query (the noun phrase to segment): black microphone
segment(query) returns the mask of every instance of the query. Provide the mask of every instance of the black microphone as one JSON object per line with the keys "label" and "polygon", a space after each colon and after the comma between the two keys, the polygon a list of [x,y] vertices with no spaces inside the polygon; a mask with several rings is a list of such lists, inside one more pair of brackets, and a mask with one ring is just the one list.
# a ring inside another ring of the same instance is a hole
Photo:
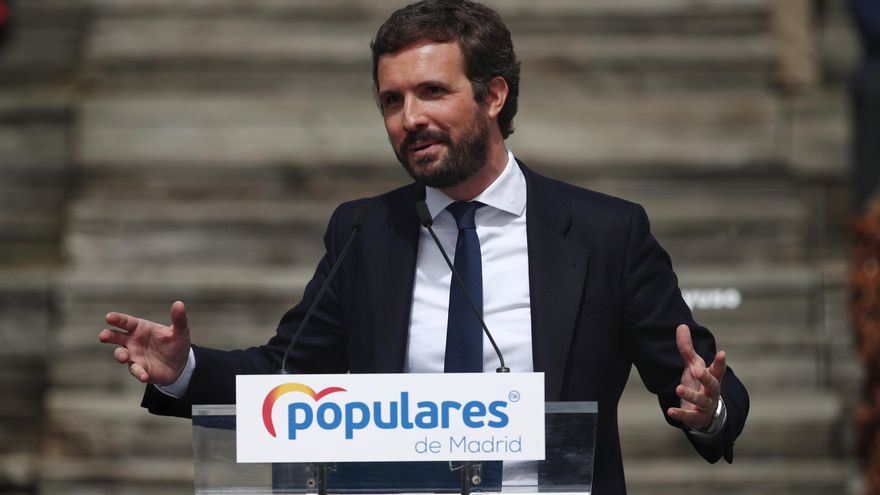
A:
{"label": "black microphone", "polygon": [[486,325],[482,317],[464,283],[444,249],[432,228],[433,222],[429,209],[424,201],[418,201],[415,205],[416,212],[422,225],[427,229],[441,253],[444,259],[451,270],[453,276],[460,286],[474,314],[479,321],[485,334],[486,334],[498,357],[500,362],[500,367],[495,370],[499,373],[506,373],[511,371],[506,366],[502,354],[493,337]]}
{"label": "black microphone", "polygon": [[364,220],[366,213],[366,205],[361,204],[356,208],[353,218],[351,232],[345,245],[344,246],[340,255],[332,267],[330,272],[319,291],[291,340],[284,353],[279,374],[287,374],[286,365],[287,358],[294,345],[304,330],[313,313],[346,256],[356,234],[362,230]]}

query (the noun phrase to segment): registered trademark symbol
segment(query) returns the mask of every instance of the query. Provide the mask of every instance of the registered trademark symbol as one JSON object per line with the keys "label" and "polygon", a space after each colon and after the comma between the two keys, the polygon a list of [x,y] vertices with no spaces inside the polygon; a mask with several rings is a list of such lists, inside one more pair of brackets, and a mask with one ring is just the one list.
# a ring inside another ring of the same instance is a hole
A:
{"label": "registered trademark symbol", "polygon": [[521,396],[519,392],[515,390],[514,390],[510,392],[509,393],[508,397],[511,402],[517,402],[520,400]]}

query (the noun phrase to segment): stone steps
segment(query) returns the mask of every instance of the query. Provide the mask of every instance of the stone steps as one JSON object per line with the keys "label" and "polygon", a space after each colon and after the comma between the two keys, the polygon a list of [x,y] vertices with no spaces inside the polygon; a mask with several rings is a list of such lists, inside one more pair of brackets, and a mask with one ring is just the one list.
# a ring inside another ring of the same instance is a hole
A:
{"label": "stone steps", "polygon": [[52,309],[52,276],[50,271],[42,270],[0,270],[0,405],[0,491],[11,493],[25,493],[32,487],[37,476],[45,424],[38,419],[45,417],[46,410],[43,396],[49,382],[47,374],[48,356],[52,351],[54,313]]}
{"label": "stone steps", "polygon": [[[845,439],[838,436],[843,406],[839,399],[829,392],[793,392],[771,393],[766,390],[750,393],[751,405],[746,429],[735,444],[735,460],[743,460],[783,456],[795,459],[833,459],[846,453]],[[668,427],[655,397],[646,391],[636,393],[628,392],[620,403],[618,416],[622,440],[622,448],[625,458],[657,459],[664,456],[685,458],[693,449],[680,430]]]}
{"label": "stone steps", "polygon": [[[822,495],[829,493],[849,493],[855,468],[844,461],[834,460],[797,460],[737,459],[733,465],[721,464],[710,465],[701,459],[650,460],[626,460],[627,493],[651,495],[679,494],[683,488],[707,492],[720,489],[731,495]],[[78,493],[103,494],[123,493],[145,494],[149,493],[182,494],[193,493],[192,476],[181,467],[191,465],[191,457],[167,456],[162,461],[154,458],[103,459],[92,461],[48,461],[43,464],[46,470],[52,473],[41,480],[41,492],[54,493],[69,490],[72,485],[81,489]]]}
{"label": "stone steps", "polygon": [[118,264],[186,265],[190,264],[222,266],[232,264],[251,266],[273,265],[280,266],[300,265],[306,267],[323,255],[322,236],[334,205],[285,201],[119,201],[109,200],[76,205],[73,212],[72,229],[65,246],[72,259],[84,266],[109,263]]}
{"label": "stone steps", "polygon": [[70,90],[86,20],[84,4],[81,0],[26,0],[10,2],[12,23],[0,48],[0,378],[0,492],[13,494],[34,494],[40,471],[46,411],[42,395],[49,388],[47,355],[51,352],[57,314],[53,306],[53,271],[61,263],[60,248],[64,205],[70,185],[70,161],[71,129],[75,113]]}
{"label": "stone steps", "polygon": [[731,495],[816,495],[853,493],[851,480],[856,469],[845,461],[833,460],[745,459],[738,457],[732,465],[720,464],[711,465],[700,459],[681,459],[626,462],[627,492],[634,495],[667,495],[680,494],[684,490],[692,490],[697,493],[720,492]]}
{"label": "stone steps", "polygon": [[[321,238],[336,202],[312,198],[317,194],[306,185],[306,191],[278,191],[283,197],[254,199],[243,197],[228,200],[229,193],[223,185],[212,191],[202,191],[206,198],[130,198],[138,192],[133,192],[125,198],[115,198],[110,187],[108,199],[93,197],[74,202],[69,213],[69,233],[63,246],[68,257],[83,266],[108,263],[131,264],[205,264],[286,265],[299,263],[307,266],[322,254]],[[707,191],[700,185],[680,184],[674,193],[634,192],[626,196],[643,204],[652,220],[653,233],[681,264],[797,262],[808,258],[811,241],[816,237],[808,222],[809,198],[799,198],[790,191],[721,190]],[[743,203],[744,207],[733,210],[726,207],[733,202]],[[704,207],[694,209],[690,201],[699,200]],[[379,192],[361,190],[354,194]],[[222,195],[228,199],[209,197]]]}
{"label": "stone steps", "polygon": [[[63,96],[57,106],[0,96],[0,151],[14,159],[0,167],[0,216],[0,250],[12,245],[4,237],[39,239],[57,227],[43,220],[54,199],[37,208],[29,198],[68,195],[62,251],[68,269],[48,282],[52,303],[46,321],[29,320],[21,296],[8,296],[10,329],[38,326],[54,341],[42,380],[49,381],[39,488],[43,493],[192,493],[191,436],[188,421],[150,416],[138,406],[143,388],[111,358],[112,349],[96,342],[106,311],[118,310],[166,322],[171,301],[186,300],[196,342],[225,349],[261,344],[270,336],[283,312],[296,302],[322,251],[321,236],[333,206],[343,200],[380,193],[408,180],[392,156],[370,87],[368,41],[397,0],[88,0],[89,17],[74,99]],[[705,464],[664,420],[634,371],[620,407],[620,420],[630,493],[723,492],[727,494],[845,493],[848,471],[850,395],[858,377],[845,318],[845,269],[829,269],[826,259],[840,259],[841,232],[829,228],[844,218],[846,109],[836,88],[785,93],[776,85],[781,55],[769,27],[776,4],[769,0],[496,0],[524,63],[523,88],[511,149],[531,167],[554,177],[639,202],[648,210],[654,232],[670,253],[697,319],[711,328],[752,394],[752,412],[732,466]],[[57,78],[75,65],[42,55],[47,46],[66,58],[79,53],[75,38],[50,26],[76,20],[84,1],[30,0],[17,3],[44,13],[44,27],[30,28],[29,41],[0,56],[0,85],[21,84],[36,77]],[[0,491],[31,465],[0,449]],[[22,415],[0,418],[0,440],[25,430]],[[72,170],[56,167],[70,138]],[[24,355],[38,355],[43,341],[32,338]],[[27,360],[2,360],[0,367],[27,368]],[[28,382],[3,379],[0,393]],[[18,330],[0,333],[15,348]],[[35,411],[36,403],[28,395],[20,411]],[[72,137],[55,131],[75,125]]]}
{"label": "stone steps", "polygon": [[66,84],[70,79],[75,69],[87,17],[87,12],[84,0],[26,0],[28,1],[11,3],[13,24],[5,46],[0,52],[0,87]]}
{"label": "stone steps", "polygon": [[[370,94],[369,82],[363,82],[356,94],[341,95],[342,87],[337,83],[255,95],[237,95],[228,93],[168,94],[153,92],[95,97],[83,105],[81,160],[89,167],[173,166],[250,167],[287,165],[305,171],[340,165],[350,168],[394,164],[381,121]],[[626,166],[628,171],[662,165],[667,174],[679,170],[723,172],[766,171],[768,165],[779,164],[783,154],[774,136],[783,114],[778,102],[759,93],[719,91],[707,94],[680,93],[640,97],[632,94],[591,95],[567,81],[546,81],[523,95],[517,120],[518,130],[510,140],[511,149],[534,167],[559,166],[608,170]]]}
{"label": "stone steps", "polygon": [[[144,495],[160,493],[164,495],[189,495],[194,493],[192,462],[191,457],[167,456],[151,456],[146,458],[126,457],[127,458],[64,460],[52,459],[42,462],[42,476],[37,486],[40,493],[64,493],[106,495],[123,494]],[[166,432],[158,432],[157,436],[164,436]]]}
{"label": "stone steps", "polygon": [[[199,85],[199,79],[223,79],[227,85],[246,87],[273,85],[286,74],[309,70],[327,73],[364,74],[368,67],[367,44],[378,25],[398,4],[386,1],[371,3],[350,1],[284,3],[275,1],[246,2],[232,1],[207,4],[198,2],[168,3],[99,2],[98,14],[89,44],[89,78],[102,85],[130,87],[139,78],[148,85],[175,86]],[[775,58],[773,42],[764,28],[772,9],[767,1],[715,2],[702,8],[678,1],[663,1],[655,4],[632,0],[624,2],[581,3],[566,1],[543,2],[539,8],[527,2],[492,2],[511,28],[518,51],[528,70],[574,73],[588,85],[610,87],[680,87],[687,86],[762,87],[772,81]]]}
{"label": "stone steps", "polygon": [[[240,168],[194,164],[175,167],[95,167],[83,172],[88,181],[70,211],[66,254],[78,263],[226,263],[230,262],[282,264],[314,259],[321,253],[320,239],[332,209],[341,201],[379,193],[406,182],[397,165],[361,166],[355,174],[352,167],[330,167],[309,173],[292,166],[265,165]],[[689,265],[720,263],[793,263],[808,259],[820,249],[822,232],[811,221],[822,214],[822,193],[801,187],[797,181],[779,174],[763,178],[733,177],[722,182],[700,174],[686,174],[677,179],[644,177],[637,179],[594,178],[595,171],[550,167],[548,172],[570,182],[642,203],[652,219],[653,231],[678,263]]]}
{"label": "stone steps", "polygon": [[68,165],[69,127],[73,119],[72,105],[64,90],[35,91],[13,90],[0,93],[0,154],[3,158],[0,164],[0,251],[4,252],[0,260],[0,267],[11,267],[15,265],[58,263],[64,203],[70,172]]}

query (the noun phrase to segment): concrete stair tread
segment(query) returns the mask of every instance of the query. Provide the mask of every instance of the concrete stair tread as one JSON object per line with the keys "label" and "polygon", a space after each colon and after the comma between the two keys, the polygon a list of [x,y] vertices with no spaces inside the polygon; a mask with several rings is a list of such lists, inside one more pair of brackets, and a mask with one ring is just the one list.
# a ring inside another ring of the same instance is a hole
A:
{"label": "concrete stair tread", "polygon": [[[229,266],[220,268],[195,264],[185,267],[149,267],[141,269],[123,264],[116,266],[109,264],[104,270],[97,272],[87,268],[71,268],[63,272],[61,280],[69,289],[86,290],[98,290],[105,287],[118,290],[121,284],[131,284],[132,289],[157,287],[160,282],[172,287],[196,287],[234,288],[239,286],[257,289],[277,287],[279,280],[300,279],[303,274],[311,275],[314,266],[289,267],[281,269],[274,267]],[[686,274],[679,277],[681,286],[716,286],[733,285],[743,289],[766,293],[779,292],[805,292],[811,290],[815,284],[821,280],[821,268],[798,264],[778,264],[771,266],[755,264],[745,264],[722,267],[687,267]],[[27,271],[21,272],[23,277],[29,276]],[[15,270],[8,273],[20,273]]]}
{"label": "concrete stair tread", "polygon": [[[114,15],[130,13],[183,13],[196,15],[219,14],[236,14],[244,11],[256,15],[264,14],[271,15],[286,14],[330,16],[336,18],[362,18],[371,14],[384,18],[393,10],[400,7],[400,3],[394,0],[301,0],[297,2],[288,2],[284,0],[218,0],[211,2],[200,0],[157,0],[148,4],[134,0],[91,0],[91,4],[102,12]],[[579,14],[588,15],[623,13],[635,17],[656,15],[669,12],[699,16],[715,12],[719,15],[748,11],[767,11],[767,0],[714,0],[703,2],[700,8],[695,9],[692,0],[594,0],[590,2],[581,2],[574,0],[544,0],[539,6],[528,0],[487,0],[487,4],[491,5],[504,15],[531,17],[537,14],[551,18],[557,15],[567,17]]]}
{"label": "concrete stair tread", "polygon": [[[768,428],[773,425],[786,425],[802,423],[820,423],[840,419],[843,405],[842,400],[831,391],[824,391],[808,389],[796,390],[776,391],[760,390],[750,391],[750,399],[749,424],[760,423]],[[623,396],[619,404],[618,415],[620,423],[632,427],[649,426],[660,412],[656,397],[641,386],[641,390],[633,390]],[[638,376],[632,376],[633,381],[638,381]]]}
{"label": "concrete stair tread", "polygon": [[284,291],[303,286],[313,272],[313,268],[243,267],[230,266],[222,268],[211,266],[163,267],[148,267],[140,269],[134,266],[108,267],[100,272],[89,269],[77,270],[69,270],[60,275],[59,283],[67,295],[77,299],[77,294],[103,295],[117,294],[121,287],[128,288],[132,293],[154,294],[158,291],[168,291],[183,290],[196,292],[211,291],[228,291],[231,295],[238,291],[256,291],[263,292]]}
{"label": "concrete stair tread", "polygon": [[0,93],[0,124],[8,122],[19,123],[23,121],[55,119],[66,123],[70,118],[70,107],[72,103],[69,89],[56,87],[43,87],[29,88],[9,88]]}
{"label": "concrete stair tread", "polygon": [[[327,98],[306,90],[313,103],[301,105],[281,94],[248,97],[225,94],[164,96],[147,94],[95,99],[83,108],[82,160],[86,166],[99,165],[103,167],[129,166],[133,163],[166,164],[206,163],[223,168],[234,163],[246,168],[267,164],[293,163],[307,170],[340,164],[351,167],[393,163],[385,132],[371,98],[365,93],[363,99],[340,99],[331,87]],[[780,151],[772,136],[779,110],[770,99],[746,93],[700,95],[688,93],[658,97],[652,104],[631,95],[576,96],[574,100],[566,100],[566,111],[541,103],[541,96],[535,93],[523,97],[517,132],[511,137],[510,146],[519,156],[536,165],[599,166],[604,167],[664,163],[679,168],[740,169],[776,161]]]}
{"label": "concrete stair tread", "polygon": [[11,90],[0,92],[0,150],[4,158],[0,166],[0,185],[10,185],[26,190],[31,187],[61,187],[65,178],[65,148],[68,138],[67,127],[73,120],[72,101],[65,90]]}
{"label": "concrete stair tread", "polygon": [[[795,391],[790,387],[783,393],[772,390],[750,387],[751,404],[746,428],[736,443],[735,451],[739,459],[747,459],[770,456],[789,459],[833,459],[847,452],[846,440],[839,435],[841,425],[845,420],[845,409],[840,398],[830,391],[823,393],[806,389]],[[628,389],[621,402],[618,411],[622,448],[625,459],[636,459],[685,456],[694,451],[681,431],[666,424],[655,397],[647,392]]]}
{"label": "concrete stair tread", "polygon": [[[853,468],[844,461],[828,460],[790,460],[738,459],[731,465],[710,465],[701,459],[678,458],[669,460],[653,461],[634,459],[626,459],[627,491],[634,494],[656,494],[681,493],[682,489],[722,490],[726,493],[764,495],[825,494],[830,489],[839,494],[845,490]],[[44,465],[49,469],[51,479],[72,481],[95,482],[96,475],[87,476],[81,473],[103,473],[96,477],[103,481],[132,481],[164,486],[169,483],[192,484],[191,458],[181,456],[166,457],[160,460],[149,458],[101,459],[96,461],[80,460],[43,460]],[[158,480],[156,473],[163,474]],[[179,491],[185,494],[185,487]]]}
{"label": "concrete stair tread", "polygon": [[262,224],[279,224],[303,227],[318,225],[323,229],[337,203],[314,199],[305,201],[301,198],[242,199],[220,198],[198,199],[193,200],[157,198],[97,198],[93,197],[74,203],[71,214],[72,220],[80,229],[83,223],[99,223],[103,228],[112,223],[172,223],[185,225],[190,224],[210,225],[215,223],[232,224],[243,222]]}
{"label": "concrete stair tread", "polygon": [[831,493],[847,493],[855,468],[846,461],[837,459],[788,459],[736,456],[732,465],[722,461],[714,465],[709,464],[694,452],[690,457],[657,460],[625,459],[627,486],[629,494],[670,495],[692,490],[699,492],[720,492],[739,495],[820,495]]}
{"label": "concrete stair tread", "polygon": [[135,456],[115,457],[104,459],[58,459],[48,458],[41,461],[45,479],[55,482],[63,481],[74,482],[81,486],[89,482],[97,483],[122,482],[127,484],[146,483],[154,493],[163,486],[181,484],[190,486],[189,493],[192,493],[193,471],[192,459],[178,455],[160,457],[154,456],[139,458]]}
{"label": "concrete stair tread", "polygon": [[[585,32],[612,32],[631,31],[643,33],[646,27],[663,28],[671,32],[693,33],[760,32],[754,25],[769,16],[770,6],[766,0],[714,0],[696,5],[686,0],[640,0],[579,2],[570,0],[545,0],[539,4],[526,0],[487,1],[487,3],[500,12],[506,23],[513,27],[537,29],[546,24],[565,27],[587,23],[594,28]],[[147,3],[130,0],[92,0],[97,12],[109,17],[165,16],[218,19],[229,18],[256,18],[305,20],[327,24],[368,20],[372,30],[401,4],[393,0],[303,0],[296,2],[286,2],[282,0],[222,0],[214,2],[205,2],[197,0],[173,1],[163,0]]]}
{"label": "concrete stair tread", "polygon": [[[272,195],[273,184],[267,183],[261,198],[241,197],[229,198],[229,190],[236,191],[236,183],[203,185],[213,188],[194,198],[162,197],[160,192],[134,187],[122,198],[111,187],[74,202],[72,213],[73,221],[111,221],[115,219],[134,222],[159,221],[200,222],[226,221],[233,222],[244,219],[257,222],[287,221],[300,219],[304,222],[317,221],[323,224],[338,202],[312,196],[308,190],[303,191],[294,198],[288,197],[290,192],[279,189]],[[665,184],[659,183],[650,188],[621,186],[617,191],[603,188],[602,192],[620,196],[639,203],[648,211],[653,223],[672,221],[684,223],[705,221],[734,222],[805,223],[809,213],[803,199],[790,189],[782,186],[748,190],[749,183],[725,188],[716,186],[707,191],[704,184],[681,184],[673,191],[665,188]],[[176,179],[181,183],[188,183],[185,169],[178,172]],[[700,208],[693,208],[695,198],[700,199]],[[738,202],[737,208],[730,208],[731,202]],[[197,181],[201,174],[191,180]]]}
{"label": "concrete stair tread", "polygon": [[30,0],[26,2],[16,2],[11,5],[14,29],[0,54],[0,85],[12,87],[20,87],[29,85],[56,84],[68,78],[75,62],[85,19],[84,3],[78,0],[62,1]]}
{"label": "concrete stair tread", "polygon": [[[130,2],[102,3],[87,55],[89,79],[107,87],[155,86],[160,87],[205,87],[205,80],[237,88],[278,87],[280,81],[307,71],[359,75],[368,68],[367,43],[379,22],[399,4],[384,1],[377,4],[353,1],[285,3],[266,1],[252,5],[239,2],[138,4]],[[598,3],[560,1],[535,6],[526,2],[495,2],[510,26],[526,71],[565,71],[571,77],[583,77],[589,86],[616,87],[704,87],[708,81],[712,86],[760,88],[775,77],[777,50],[765,30],[754,28],[769,22],[770,6],[765,2],[711,2],[698,7],[680,2],[647,2]]]}
{"label": "concrete stair tread", "polygon": [[[740,379],[750,391],[763,393],[781,390],[806,390],[817,389],[823,385],[823,364],[816,359],[817,350],[813,348],[812,352],[800,351],[796,348],[791,352],[802,352],[802,356],[793,358],[780,350],[774,355],[767,353],[759,357],[750,356],[731,346],[722,346],[724,350],[728,352],[730,365]],[[633,375],[625,388],[639,394],[645,389],[635,370]]]}
{"label": "concrete stair tread", "polygon": [[[177,16],[162,18],[150,17],[100,19],[90,44],[89,60],[92,65],[135,66],[151,61],[153,69],[156,63],[177,64],[186,60],[198,60],[202,62],[254,66],[271,61],[286,67],[301,65],[312,67],[344,66],[355,72],[368,64],[367,42],[374,35],[375,23],[369,20],[360,22],[318,23],[308,19],[302,20],[263,17],[183,18]],[[518,54],[525,64],[541,64],[543,60],[566,61],[575,65],[589,61],[644,70],[633,62],[654,62],[662,69],[660,62],[669,64],[664,70],[682,70],[687,65],[693,70],[707,71],[719,67],[768,71],[774,59],[773,46],[763,33],[747,36],[716,33],[712,36],[689,36],[685,33],[648,34],[637,40],[626,34],[586,34],[582,31],[565,32],[563,24],[560,32],[546,33],[515,32],[514,39],[519,47]]]}

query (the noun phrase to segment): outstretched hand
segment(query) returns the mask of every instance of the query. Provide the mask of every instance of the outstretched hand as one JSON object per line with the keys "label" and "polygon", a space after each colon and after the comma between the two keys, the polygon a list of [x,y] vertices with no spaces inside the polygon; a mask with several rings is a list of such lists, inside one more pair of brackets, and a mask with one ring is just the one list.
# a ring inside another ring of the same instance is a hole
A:
{"label": "outstretched hand", "polygon": [[681,401],[680,408],[669,408],[666,413],[670,418],[680,421],[692,429],[701,430],[710,427],[719,400],[721,385],[726,369],[726,355],[724,351],[719,351],[710,366],[706,367],[704,360],[694,350],[689,327],[683,324],[676,328],[676,341],[678,349],[685,362],[685,367],[680,383],[675,390]]}
{"label": "outstretched hand", "polygon": [[116,328],[102,330],[99,334],[99,340],[104,343],[119,345],[114,352],[114,357],[117,362],[128,365],[129,372],[141,382],[162,385],[169,385],[175,382],[183,371],[188,358],[191,342],[185,307],[182,301],[175,301],[171,308],[171,325],[167,326],[125,314],[112,312],[105,316],[106,323]]}

